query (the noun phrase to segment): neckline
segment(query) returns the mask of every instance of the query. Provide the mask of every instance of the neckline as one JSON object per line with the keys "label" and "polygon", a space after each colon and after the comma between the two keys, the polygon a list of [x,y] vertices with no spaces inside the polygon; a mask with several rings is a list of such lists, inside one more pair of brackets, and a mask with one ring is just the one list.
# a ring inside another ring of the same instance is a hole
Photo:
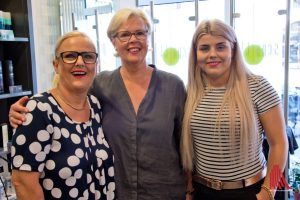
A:
{"label": "neckline", "polygon": [[90,113],[89,119],[86,121],[77,121],[70,117],[63,109],[61,105],[58,101],[56,97],[53,95],[51,91],[48,91],[48,93],[54,100],[59,111],[63,113],[69,120],[77,124],[87,124],[91,122],[92,116],[92,110],[89,97],[88,96],[87,94],[87,103],[89,107]]}
{"label": "neckline", "polygon": [[74,110],[78,111],[82,111],[86,109],[87,100],[87,96],[85,99],[83,106],[80,108],[78,108],[72,105],[62,96],[59,88],[57,86],[56,90],[57,96],[68,106]]}
{"label": "neckline", "polygon": [[141,106],[145,100],[149,95],[151,92],[153,88],[154,83],[156,79],[156,74],[157,70],[155,66],[155,65],[150,64],[152,65],[147,65],[149,66],[153,68],[153,69],[150,80],[148,88],[146,93],[143,99],[140,104],[139,108],[138,108],[137,112],[135,112],[134,107],[129,94],[126,87],[120,71],[121,67],[121,65],[116,71],[119,83],[123,89],[123,97],[126,97],[127,102],[128,100],[129,105],[131,108],[132,112],[133,112],[135,117],[137,116],[141,109]]}

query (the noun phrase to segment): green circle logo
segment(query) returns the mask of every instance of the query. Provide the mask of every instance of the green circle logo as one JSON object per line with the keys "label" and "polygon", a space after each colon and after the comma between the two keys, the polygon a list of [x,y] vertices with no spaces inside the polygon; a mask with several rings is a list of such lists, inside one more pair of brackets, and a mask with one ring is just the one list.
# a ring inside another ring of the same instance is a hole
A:
{"label": "green circle logo", "polygon": [[172,66],[172,65],[176,65],[178,63],[180,55],[179,54],[178,50],[174,48],[170,47],[171,48],[167,48],[164,52],[163,55],[163,59],[166,64]]}
{"label": "green circle logo", "polygon": [[247,63],[251,65],[256,65],[258,64],[263,60],[264,56],[264,52],[262,48],[258,45],[249,45],[249,46],[245,48],[244,53],[244,57]]}

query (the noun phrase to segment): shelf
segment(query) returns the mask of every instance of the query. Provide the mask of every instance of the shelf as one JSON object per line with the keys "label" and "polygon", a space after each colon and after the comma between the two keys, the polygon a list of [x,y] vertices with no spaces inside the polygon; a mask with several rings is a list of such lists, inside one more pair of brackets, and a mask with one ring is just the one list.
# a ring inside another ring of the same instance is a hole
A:
{"label": "shelf", "polygon": [[0,94],[0,99],[4,99],[16,97],[21,96],[31,95],[32,93],[32,91],[21,91],[23,92],[13,93],[8,93]]}
{"label": "shelf", "polygon": [[0,42],[27,42],[30,40],[28,38],[24,37],[15,37],[14,39],[8,40],[4,39],[0,39]]}
{"label": "shelf", "polygon": [[9,152],[8,151],[4,151],[3,148],[0,148],[0,155],[1,157],[6,156]]}

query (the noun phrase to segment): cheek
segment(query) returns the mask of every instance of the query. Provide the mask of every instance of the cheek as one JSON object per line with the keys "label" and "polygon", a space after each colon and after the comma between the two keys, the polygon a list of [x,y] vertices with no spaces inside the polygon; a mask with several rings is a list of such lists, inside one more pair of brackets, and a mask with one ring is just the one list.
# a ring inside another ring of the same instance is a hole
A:
{"label": "cheek", "polygon": [[97,63],[96,65],[92,66],[89,67],[89,71],[93,74],[95,75],[96,73],[96,69],[99,64]]}
{"label": "cheek", "polygon": [[224,58],[224,62],[228,64],[229,66],[231,63],[232,59],[231,55],[227,55],[222,58]]}
{"label": "cheek", "polygon": [[201,54],[203,53],[198,53],[197,51],[197,63],[201,66],[206,62],[206,58],[205,55]]}

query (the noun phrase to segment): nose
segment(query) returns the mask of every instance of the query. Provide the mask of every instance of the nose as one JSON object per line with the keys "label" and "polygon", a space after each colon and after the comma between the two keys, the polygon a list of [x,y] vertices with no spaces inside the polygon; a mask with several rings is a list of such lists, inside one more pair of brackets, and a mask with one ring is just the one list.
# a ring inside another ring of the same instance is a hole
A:
{"label": "nose", "polygon": [[215,48],[211,48],[209,52],[209,57],[215,58],[217,56],[217,52]]}
{"label": "nose", "polygon": [[82,55],[78,55],[76,62],[77,66],[79,64],[85,64],[83,59]]}
{"label": "nose", "polygon": [[[131,33],[131,35],[128,41],[131,41],[132,39],[134,40],[138,40],[135,33]],[[134,38],[135,39],[133,39],[133,38]]]}

